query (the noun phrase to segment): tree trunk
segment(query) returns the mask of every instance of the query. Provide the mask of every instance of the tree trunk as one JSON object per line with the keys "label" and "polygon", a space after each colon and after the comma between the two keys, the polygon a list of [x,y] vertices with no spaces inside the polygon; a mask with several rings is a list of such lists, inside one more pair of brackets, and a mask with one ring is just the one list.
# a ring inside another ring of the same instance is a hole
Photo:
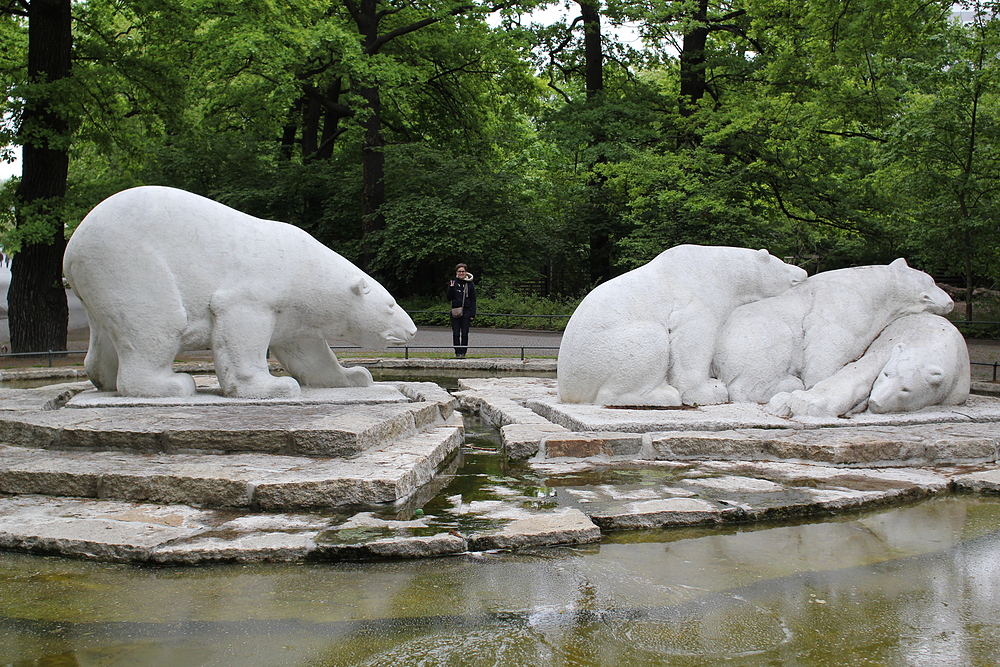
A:
{"label": "tree trunk", "polygon": [[320,100],[310,98],[305,101],[303,118],[302,139],[302,149],[303,163],[307,164],[315,159],[319,144],[320,128],[320,122],[323,110]]}
{"label": "tree trunk", "polygon": [[300,98],[292,104],[291,110],[289,110],[287,122],[283,127],[280,154],[282,161],[290,162],[294,154],[295,143],[303,113],[303,108],[305,104],[305,98]]}
{"label": "tree trunk", "polygon": [[964,255],[965,282],[966,284],[966,303],[965,318],[967,322],[973,320],[973,295],[975,284],[972,267],[972,248],[970,234],[966,228],[964,238],[965,242]]}
{"label": "tree trunk", "polygon": [[705,70],[706,59],[705,51],[710,30],[707,21],[708,0],[698,0],[696,12],[690,17],[696,26],[684,34],[679,58],[680,66],[679,110],[682,116],[689,117],[694,113],[707,90]]}
{"label": "tree trunk", "polygon": [[[368,116],[363,123],[364,135],[362,146],[362,198],[361,205],[362,227],[362,269],[368,272],[376,253],[372,235],[385,228],[385,220],[381,210],[385,200],[384,175],[384,139],[382,135],[381,94],[378,83],[355,86],[360,96],[366,103]],[[371,56],[378,52],[378,0],[360,0],[357,21],[365,52]]]}
{"label": "tree trunk", "polygon": [[584,32],[585,74],[585,82],[587,98],[592,100],[603,88],[603,45],[602,41],[599,0],[577,0],[580,6]]}
{"label": "tree trunk", "polygon": [[349,113],[346,107],[342,110],[333,110],[330,105],[339,105],[342,93],[342,80],[338,77],[327,89],[325,94],[328,105],[325,109],[322,134],[316,157],[320,160],[328,160],[332,157],[335,140],[341,133],[339,125],[340,119],[346,117]]}
{"label": "tree trunk", "polygon": [[[604,198],[602,194],[604,179],[595,174],[588,181],[589,194],[585,216],[588,220],[589,234],[589,249],[590,279],[592,286],[604,282],[611,278],[611,259],[612,241],[610,233],[612,222],[608,213],[603,204]],[[600,104],[599,97],[604,88],[603,71],[603,45],[601,29],[600,0],[577,0],[580,7],[583,21],[584,41],[584,63],[586,96],[588,101],[594,104]],[[601,144],[607,139],[599,128],[594,134],[594,144]],[[605,162],[605,158],[599,156],[593,166]]]}
{"label": "tree trunk", "polygon": [[366,101],[370,114],[363,126],[365,131],[362,149],[363,177],[361,210],[363,235],[362,250],[362,269],[367,271],[376,255],[372,235],[385,228],[385,219],[381,209],[385,199],[384,174],[384,140],[381,130],[381,97],[378,87],[369,87],[359,90],[360,95]]}
{"label": "tree trunk", "polygon": [[[50,228],[52,240],[24,245],[13,258],[11,268],[12,276],[8,296],[8,309],[12,352],[35,352],[66,349],[68,310],[66,296],[62,281],[62,260],[65,242],[60,203],[67,193],[69,122],[59,109],[61,101],[50,86],[40,86],[28,90],[19,133],[22,146],[22,178],[17,191],[16,224],[38,223],[42,219]],[[28,72],[30,81],[36,84],[56,82],[69,76],[72,44],[71,21],[71,0],[31,0],[28,11],[29,29]]]}

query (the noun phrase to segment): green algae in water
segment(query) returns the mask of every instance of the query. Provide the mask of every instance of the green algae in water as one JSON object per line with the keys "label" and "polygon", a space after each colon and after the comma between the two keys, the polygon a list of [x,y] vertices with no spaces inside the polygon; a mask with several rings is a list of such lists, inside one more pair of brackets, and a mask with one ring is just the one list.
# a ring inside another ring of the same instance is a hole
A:
{"label": "green algae in water", "polygon": [[381,539],[396,537],[405,531],[388,527],[355,527],[327,530],[319,534],[316,539],[317,543],[325,545],[335,545],[352,546],[364,544]]}
{"label": "green algae in water", "polygon": [[671,465],[667,467],[654,464],[647,466],[631,464],[622,464],[611,466],[596,466],[574,472],[554,474],[546,477],[546,485],[555,487],[574,486],[625,485],[631,484],[646,486],[661,484],[673,485],[685,479],[691,465]]}
{"label": "green algae in water", "polygon": [[529,553],[462,556],[409,562],[147,568],[0,553],[0,665],[97,664],[195,666],[309,665],[313,667],[355,667],[361,665],[495,665],[556,664],[580,667],[729,664],[744,667],[779,665],[839,666],[931,664],[944,667],[1000,664],[1000,594],[995,583],[1000,556],[1000,498],[950,496],[886,510],[856,513],[808,523],[667,531],[646,542],[549,549]]}

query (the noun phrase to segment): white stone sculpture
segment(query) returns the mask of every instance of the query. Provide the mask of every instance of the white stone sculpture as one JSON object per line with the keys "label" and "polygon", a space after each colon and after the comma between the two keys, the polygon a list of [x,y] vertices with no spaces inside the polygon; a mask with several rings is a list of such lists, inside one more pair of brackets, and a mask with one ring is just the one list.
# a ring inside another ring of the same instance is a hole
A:
{"label": "white stone sculpture", "polygon": [[715,376],[726,384],[732,401],[765,403],[775,394],[811,388],[861,356],[878,334],[893,321],[906,315],[926,312],[942,315],[952,310],[953,302],[926,273],[908,267],[904,259],[897,259],[889,265],[856,267],[820,273],[780,295],[741,306],[733,311],[719,335],[713,365]]}
{"label": "white stone sculpture", "polygon": [[741,304],[781,293],[806,278],[806,271],[771,256],[766,250],[756,251],[742,248],[683,245],[668,249],[647,264],[598,286],[584,298],[567,325],[558,354],[558,399],[565,403],[668,406],[723,403],[729,398],[725,386],[709,376],[716,335],[732,310]]}
{"label": "white stone sculpture", "polygon": [[956,405],[966,402],[970,388],[970,365],[967,345],[963,336],[947,319],[927,312],[898,318],[885,328],[857,361],[849,363],[832,376],[816,383],[811,389],[778,393],[769,400],[766,411],[784,417],[799,416],[832,417],[868,410],[873,413],[909,412],[935,405]]}
{"label": "white stone sculpture", "polygon": [[[372,376],[365,368],[343,368],[325,341],[340,338],[372,349],[408,341],[417,331],[412,321],[380,284],[305,232],[288,224],[255,218],[205,198],[180,190],[162,187],[140,187],[115,194],[96,206],[83,220],[68,243],[64,260],[65,276],[86,307],[92,332],[84,366],[97,388],[130,396],[193,396],[196,384],[188,375],[171,371],[175,355],[181,351],[212,348],[219,382],[225,396],[252,398],[291,397],[300,394],[300,386],[371,386]],[[266,355],[269,347],[292,377],[276,377],[269,373]]]}

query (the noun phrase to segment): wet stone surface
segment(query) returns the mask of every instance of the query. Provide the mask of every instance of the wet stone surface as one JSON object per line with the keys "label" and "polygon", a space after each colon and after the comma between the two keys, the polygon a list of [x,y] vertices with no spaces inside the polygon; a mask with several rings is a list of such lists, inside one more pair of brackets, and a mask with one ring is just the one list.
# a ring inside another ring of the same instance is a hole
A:
{"label": "wet stone surface", "polygon": [[[38,440],[33,448],[7,438],[16,428],[0,425],[0,483],[0,549],[108,560],[173,564],[233,561],[302,561],[410,559],[473,552],[596,542],[607,531],[740,523],[819,515],[916,500],[957,490],[1000,494],[997,460],[1000,432],[990,416],[1000,404],[978,397],[960,422],[818,426],[720,423],[717,430],[668,429],[646,432],[627,429],[575,431],[549,420],[533,406],[551,401],[556,385],[551,377],[461,380],[464,415],[453,413],[457,400],[433,383],[394,383],[391,388],[407,401],[343,405],[174,406],[63,408],[78,393],[82,383],[32,390],[5,390],[0,408],[0,424],[22,423],[21,437],[36,438],[46,419],[87,417],[79,425],[118,434],[101,446],[70,447],[65,439]],[[140,433],[176,423],[199,424],[207,435],[238,424],[240,411],[247,410],[242,427],[283,434],[285,448],[232,451],[225,446],[163,447],[175,437],[172,429],[154,439],[160,449],[140,446],[113,428],[118,410],[156,414],[127,433]],[[288,449],[289,434],[320,433],[346,414],[357,423],[392,423],[400,409],[410,420],[405,428],[382,428],[369,445],[347,456],[330,456],[329,444]],[[635,422],[636,415],[619,414],[617,425]],[[671,425],[658,410],[656,425]],[[968,413],[987,421],[971,422]]]}
{"label": "wet stone surface", "polygon": [[973,394],[964,405],[931,407],[912,413],[881,415],[864,413],[836,419],[786,419],[767,414],[758,404],[730,404],[670,409],[624,409],[558,403],[556,379],[535,378],[475,378],[459,380],[460,391],[455,394],[463,407],[481,414],[484,419],[501,429],[503,450],[512,458],[606,457],[643,460],[795,460],[837,465],[876,466],[910,466],[997,462],[1000,458],[1000,398]]}
{"label": "wet stone surface", "polygon": [[548,464],[532,463],[535,471],[547,473],[546,483],[556,489],[565,503],[581,508],[603,529],[641,529],[681,525],[734,523],[819,514],[916,499],[947,492],[951,478],[969,473],[967,468],[935,470],[908,469],[904,471],[876,469],[847,469],[808,464],[733,462],[634,464],[597,464],[593,462],[565,460]]}

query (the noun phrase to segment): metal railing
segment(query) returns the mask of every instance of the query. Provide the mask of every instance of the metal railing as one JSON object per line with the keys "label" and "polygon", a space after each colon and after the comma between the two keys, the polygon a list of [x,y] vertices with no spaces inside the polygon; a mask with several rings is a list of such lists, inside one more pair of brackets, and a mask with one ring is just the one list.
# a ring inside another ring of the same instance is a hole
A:
{"label": "metal railing", "polygon": [[78,350],[68,350],[56,351],[50,350],[46,351],[13,353],[8,352],[0,353],[0,358],[15,357],[46,357],[48,361],[48,366],[52,368],[52,363],[53,357],[63,357],[76,354],[84,355],[87,351],[85,348]]}
{"label": "metal railing", "polygon": [[969,327],[981,325],[996,327],[996,334],[995,338],[1000,339],[1000,321],[980,321],[950,320],[953,325],[961,331],[965,327]]}
{"label": "metal railing", "polygon": [[992,382],[997,382],[998,372],[998,367],[1000,367],[1000,362],[969,362],[973,366],[985,366],[992,369]]}
{"label": "metal railing", "polygon": [[[548,319],[550,329],[553,325],[553,320],[558,318],[567,319],[572,315],[546,315],[524,314],[499,313],[477,312],[475,317],[492,317],[505,318],[506,328],[510,328],[510,324],[511,318],[524,319],[539,318]],[[450,321],[450,311],[445,311],[416,310],[406,312],[411,315],[418,314],[437,315],[446,321]]]}
{"label": "metal railing", "polygon": [[[521,362],[525,360],[525,350],[558,350],[560,346],[518,345],[465,345],[457,347],[464,349],[488,350],[490,349],[519,350]],[[457,346],[453,345],[423,345],[415,346],[411,345],[395,346],[388,348],[389,351],[398,350],[403,350],[404,354],[404,359],[410,359],[409,350],[451,350]],[[355,350],[366,351],[366,349],[358,346],[331,346],[331,350]]]}

